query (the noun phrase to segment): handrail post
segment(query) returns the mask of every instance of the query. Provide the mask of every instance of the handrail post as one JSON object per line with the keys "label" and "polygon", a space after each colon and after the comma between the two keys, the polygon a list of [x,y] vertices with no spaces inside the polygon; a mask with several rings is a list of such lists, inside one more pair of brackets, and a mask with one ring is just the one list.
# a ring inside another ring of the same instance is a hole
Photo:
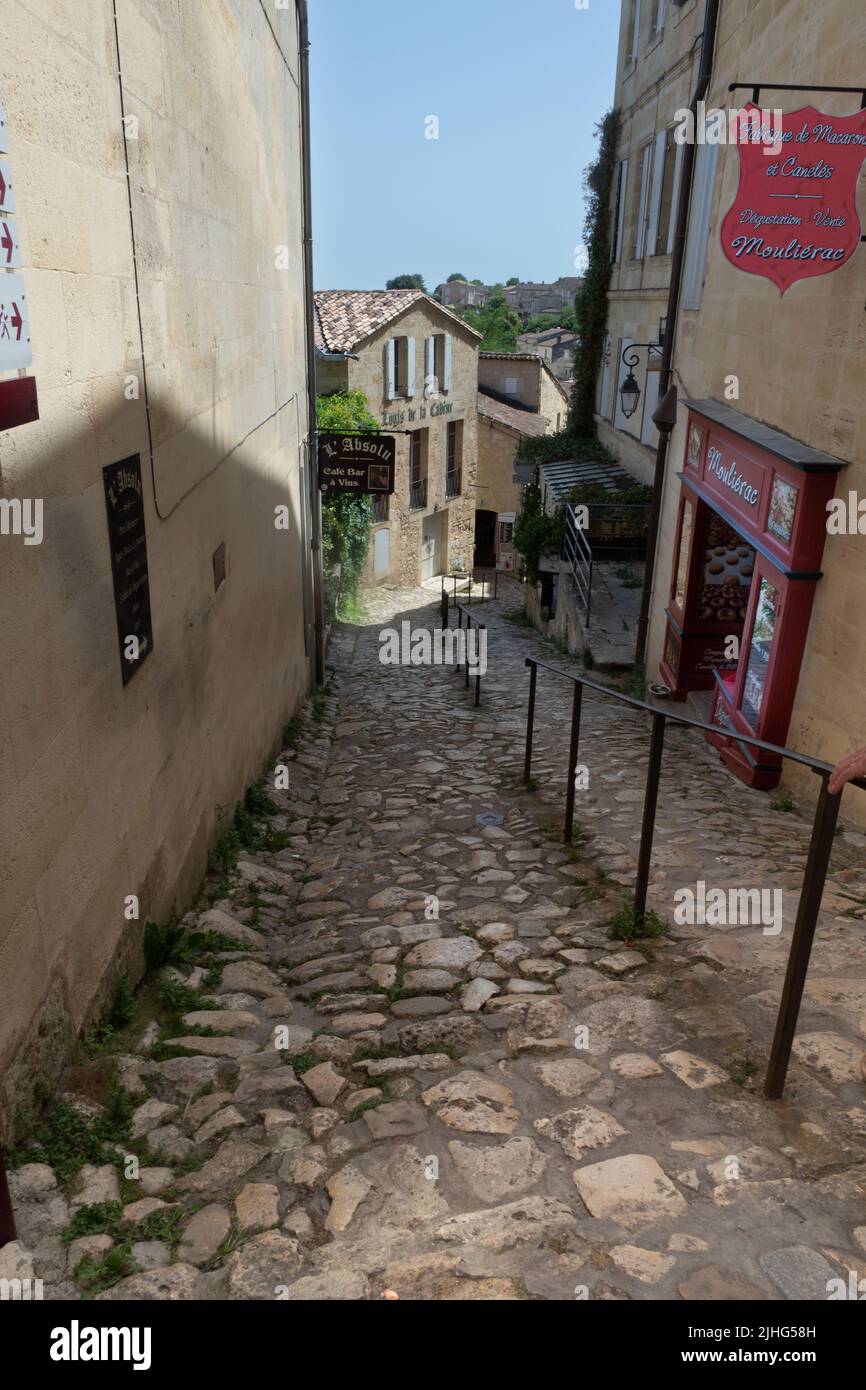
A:
{"label": "handrail post", "polygon": [[447,629],[449,625],[449,602],[447,592],[443,584],[441,593],[440,606],[441,620],[443,629]]}
{"label": "handrail post", "polygon": [[0,1152],[0,1247],[17,1240],[17,1235],[11,1198],[5,1165],[2,1154]]}
{"label": "handrail post", "polygon": [[828,774],[823,772],[821,788],[816,809],[788,962],[764,1088],[765,1098],[775,1100],[782,1097],[822,897],[831,855],[841,795],[828,793]]}
{"label": "handrail post", "polygon": [[479,645],[477,667],[475,679],[475,694],[474,705],[476,708],[480,706],[481,684],[481,658],[480,645],[481,647],[480,635],[481,631],[486,631],[486,624],[478,624],[479,638]]}
{"label": "handrail post", "polygon": [[530,669],[530,685],[528,702],[523,783],[528,786],[530,778],[534,724],[534,718],[536,695],[537,673],[537,664],[530,658],[526,658],[526,664]]}
{"label": "handrail post", "polygon": [[641,922],[645,913],[658,793],[666,722],[664,714],[654,711],[650,747],[640,846],[634,897],[634,923]]}
{"label": "handrail post", "polygon": [[575,778],[579,741],[582,695],[582,683],[576,678],[574,683],[567,783],[567,789],[564,834],[564,843],[572,843],[575,795]]}

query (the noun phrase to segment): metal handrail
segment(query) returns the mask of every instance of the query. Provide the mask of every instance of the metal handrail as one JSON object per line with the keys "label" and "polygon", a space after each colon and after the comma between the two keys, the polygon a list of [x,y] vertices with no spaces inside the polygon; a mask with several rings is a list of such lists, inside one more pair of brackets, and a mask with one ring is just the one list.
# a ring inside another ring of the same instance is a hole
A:
{"label": "metal handrail", "polygon": [[[826,762],[753,736],[727,730],[687,716],[669,711],[529,656],[524,660],[530,674],[524,766],[524,784],[530,780],[538,669],[545,669],[574,683],[566,790],[564,841],[570,843],[573,835],[575,784],[583,691],[584,687],[652,715],[649,758],[633,905],[636,922],[645,915],[666,722],[714,733],[808,767],[820,775],[821,782],[784,983],[763,1093],[769,1099],[780,1099],[783,1093],[837,822],[842,791],[830,795],[827,785],[834,766]],[[866,778],[850,779],[853,786],[866,791]]]}
{"label": "metal handrail", "polygon": [[589,628],[590,622],[593,573],[593,558],[591,546],[582,528],[577,525],[572,505],[567,503],[565,511],[565,530],[563,540],[564,557],[571,565],[571,573],[575,588],[583,604],[585,616],[585,626]]}
{"label": "metal handrail", "polygon": [[[467,631],[473,625],[480,631],[486,631],[486,625],[477,619],[461,604],[455,604],[459,616],[458,629],[463,630],[463,618],[465,614]],[[476,667],[474,704],[475,708],[480,705],[481,690],[481,679],[480,666]],[[447,606],[448,600],[447,593],[443,592],[443,604],[444,626],[448,628],[448,619]],[[469,687],[470,671],[468,655],[465,664],[465,688]],[[459,659],[455,667],[458,673],[462,668]]]}

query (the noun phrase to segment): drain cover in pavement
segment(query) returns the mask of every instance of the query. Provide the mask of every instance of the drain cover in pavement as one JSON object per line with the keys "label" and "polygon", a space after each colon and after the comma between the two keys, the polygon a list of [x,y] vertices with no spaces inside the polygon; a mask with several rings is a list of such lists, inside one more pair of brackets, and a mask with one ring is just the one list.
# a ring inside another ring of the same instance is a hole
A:
{"label": "drain cover in pavement", "polygon": [[484,812],[476,816],[476,824],[483,826],[501,826],[505,817],[495,812]]}

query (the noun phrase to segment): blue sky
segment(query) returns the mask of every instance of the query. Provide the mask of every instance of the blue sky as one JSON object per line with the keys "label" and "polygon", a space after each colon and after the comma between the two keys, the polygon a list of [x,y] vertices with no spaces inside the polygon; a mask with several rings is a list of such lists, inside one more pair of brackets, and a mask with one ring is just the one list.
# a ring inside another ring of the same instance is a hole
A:
{"label": "blue sky", "polygon": [[[574,251],[583,227],[582,173],[596,152],[595,127],[613,101],[620,0],[590,0],[586,10],[569,0],[310,0],[315,282],[317,288],[380,288],[396,274],[421,271],[430,289],[455,271],[490,283],[511,276],[548,281],[574,273]],[[426,117],[439,118],[439,140],[425,138]]]}

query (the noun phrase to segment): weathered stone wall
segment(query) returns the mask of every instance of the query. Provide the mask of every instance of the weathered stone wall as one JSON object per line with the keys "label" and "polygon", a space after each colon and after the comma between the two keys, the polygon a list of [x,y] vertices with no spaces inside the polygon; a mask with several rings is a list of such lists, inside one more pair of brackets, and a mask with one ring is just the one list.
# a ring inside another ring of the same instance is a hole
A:
{"label": "weathered stone wall", "polygon": [[499,513],[519,512],[520,508],[522,486],[513,483],[513,467],[521,440],[516,433],[480,415],[478,425],[478,473],[476,495],[476,505],[479,510],[489,510]]}
{"label": "weathered stone wall", "polygon": [[[0,436],[1,495],[44,499],[44,541],[25,548],[20,537],[0,536],[0,818],[0,1065],[7,1102],[36,1066],[58,1064],[69,1029],[79,1029],[120,964],[135,971],[143,920],[163,920],[196,890],[217,825],[216,807],[233,805],[268,757],[309,682],[302,580],[300,445],[306,431],[298,49],[294,9],[264,12],[257,0],[224,0],[205,6],[174,0],[117,0],[121,83],[110,2],[55,0],[48,6],[5,0],[0,48],[0,98],[6,103],[41,419]],[[126,688],[122,687],[101,468],[137,453],[142,455],[154,648]],[[228,576],[216,593],[212,556],[225,544]],[[140,897],[141,922],[124,921],[124,898]],[[290,507],[289,532],[274,529],[274,508]],[[135,256],[131,236],[124,150],[129,158]],[[151,430],[145,411],[141,353],[147,370]],[[128,121],[125,147],[120,93]]]}

